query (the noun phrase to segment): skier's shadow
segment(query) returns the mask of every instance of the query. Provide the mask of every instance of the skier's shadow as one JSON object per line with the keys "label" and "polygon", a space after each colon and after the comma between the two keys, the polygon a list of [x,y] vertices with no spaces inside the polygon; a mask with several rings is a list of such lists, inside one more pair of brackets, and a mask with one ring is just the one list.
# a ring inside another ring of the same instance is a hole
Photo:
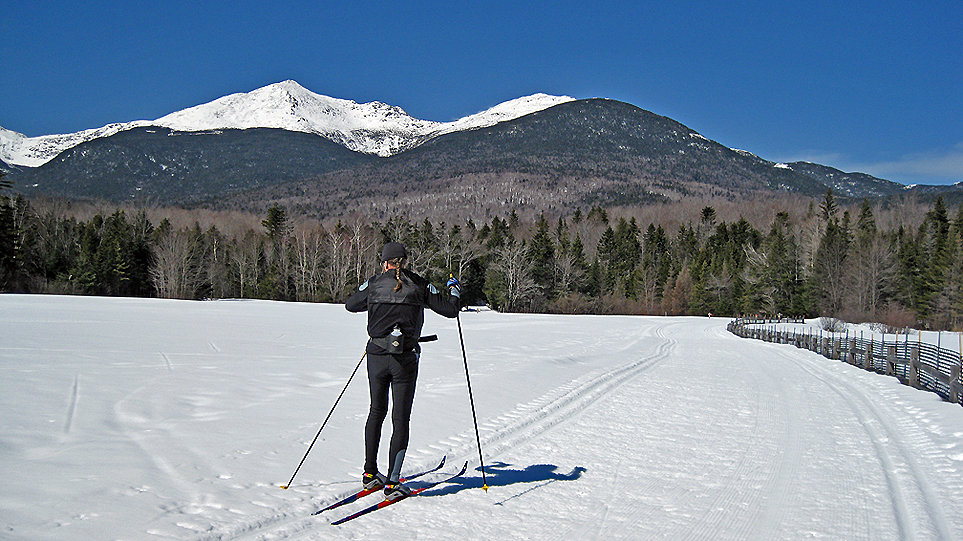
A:
{"label": "skier's shadow", "polygon": [[[484,468],[485,478],[489,487],[499,487],[527,483],[542,483],[508,499],[516,497],[556,481],[571,481],[579,479],[586,469],[580,466],[575,468],[567,474],[557,472],[558,466],[550,464],[537,464],[528,466],[523,469],[512,468],[511,464],[498,462],[493,464],[486,464]],[[477,476],[465,477],[459,477],[442,486],[425,491],[424,496],[438,496],[456,493],[469,489],[482,488],[484,484],[480,468],[476,468]]]}

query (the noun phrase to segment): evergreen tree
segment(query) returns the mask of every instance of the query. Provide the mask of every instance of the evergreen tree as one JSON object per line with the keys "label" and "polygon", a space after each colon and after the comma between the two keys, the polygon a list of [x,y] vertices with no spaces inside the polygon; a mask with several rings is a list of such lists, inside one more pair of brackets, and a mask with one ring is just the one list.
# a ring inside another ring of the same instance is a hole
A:
{"label": "evergreen tree", "polygon": [[[2,194],[0,198],[0,291],[9,291],[15,279],[19,265],[17,241],[18,234],[15,224],[15,211],[8,195]],[[5,173],[0,172],[0,193],[12,187],[12,182],[4,179]]]}
{"label": "evergreen tree", "polygon": [[580,208],[576,208],[573,214],[572,222],[576,225],[580,224],[582,220],[582,212]]}
{"label": "evergreen tree", "polygon": [[959,243],[963,243],[963,203],[958,207],[957,216],[954,222],[954,226],[953,231],[954,231],[953,238],[954,242]]}
{"label": "evergreen tree", "polygon": [[555,247],[549,235],[549,225],[543,213],[535,225],[535,233],[531,240],[529,252],[532,263],[532,269],[531,274],[532,278],[547,299],[553,299],[555,295]]}
{"label": "evergreen tree", "polygon": [[608,224],[609,220],[607,211],[600,206],[594,206],[587,215],[586,219],[591,222],[595,222],[601,225]]}
{"label": "evergreen tree", "polygon": [[898,274],[896,282],[897,292],[897,297],[901,304],[914,312],[919,319],[926,317],[928,311],[926,293],[928,289],[925,265],[926,258],[924,249],[921,243],[921,237],[925,237],[926,231],[926,225],[922,224],[918,230],[918,234],[914,235],[900,227],[897,237],[898,249],[897,255],[898,267]]}
{"label": "evergreen tree", "polygon": [[650,223],[643,237],[642,266],[646,273],[654,276],[654,280],[656,297],[661,299],[664,287],[669,277],[671,265],[671,255],[669,241],[664,229],[661,225],[657,227]]}
{"label": "evergreen tree", "polygon": [[508,227],[511,233],[517,231],[520,225],[520,219],[514,207],[511,211],[508,222]]}
{"label": "evergreen tree", "polygon": [[926,246],[928,261],[926,265],[927,277],[929,288],[926,295],[934,301],[943,288],[950,261],[951,240],[950,235],[951,224],[943,197],[939,196],[936,201],[932,210],[927,213],[926,219],[927,229]]}
{"label": "evergreen tree", "polygon": [[[819,312],[827,315],[838,316],[843,308],[846,289],[846,260],[849,249],[849,240],[844,228],[836,218],[830,218],[826,226],[825,232],[821,239],[815,255],[810,283]],[[824,212],[824,216],[830,215]]]}
{"label": "evergreen tree", "polygon": [[707,206],[702,209],[701,213],[701,222],[705,225],[711,227],[715,225],[716,218],[717,214],[715,209],[711,206]]}
{"label": "evergreen tree", "polygon": [[596,260],[598,264],[600,294],[605,294],[613,292],[616,284],[617,270],[617,250],[615,233],[612,227],[608,226],[600,238],[596,251],[597,255]]}
{"label": "evergreen tree", "polygon": [[823,200],[820,206],[821,215],[823,219],[827,223],[834,220],[839,210],[839,206],[836,201],[831,188],[830,188],[825,192]]}
{"label": "evergreen tree", "polygon": [[784,314],[802,315],[806,313],[805,304],[802,298],[802,284],[800,278],[798,252],[793,236],[786,234],[789,224],[789,216],[784,213],[778,213],[767,236],[758,251],[751,244],[745,247],[748,255],[745,276],[748,283],[744,293],[742,309],[747,312],[760,312],[773,315]]}
{"label": "evergreen tree", "polygon": [[901,272],[908,273],[901,282],[910,287],[903,292],[910,298],[908,304],[920,320],[934,320],[944,321],[949,317],[949,313],[940,313],[939,307],[943,306],[945,312],[949,307],[939,297],[945,288],[945,282],[951,261],[950,232],[951,226],[944,200],[940,196],[936,201],[932,210],[927,213],[926,218],[917,231],[914,247],[906,246],[901,248]]}
{"label": "evergreen tree", "polygon": [[963,328],[963,205],[959,207],[957,219],[951,225],[947,247],[946,260],[947,262],[943,287],[935,307],[940,319],[936,323],[940,328],[957,329]]}
{"label": "evergreen tree", "polygon": [[625,219],[620,217],[617,223],[615,234],[615,250],[616,248],[615,260],[618,272],[623,275],[630,273],[641,262],[642,250],[642,246],[640,240],[640,229],[634,217],[626,223]]}
{"label": "evergreen tree", "polygon": [[877,227],[874,214],[868,200],[863,199],[856,227],[857,242],[866,242],[877,234]]}
{"label": "evergreen tree", "polygon": [[82,234],[78,258],[72,274],[84,293],[113,296],[149,296],[153,289],[149,279],[149,269],[151,254],[150,239],[152,228],[144,213],[135,216],[135,222],[129,222],[124,211],[117,211],[109,216],[95,215],[86,225]]}
{"label": "evergreen tree", "polygon": [[747,285],[743,273],[747,263],[747,248],[758,248],[762,236],[743,217],[737,222],[730,225],[723,222],[716,227],[715,231],[707,240],[696,262],[699,272],[694,275],[694,290],[703,310],[708,306],[708,311],[718,314],[735,314],[740,312],[740,302],[744,297]]}
{"label": "evergreen tree", "polygon": [[675,254],[674,259],[680,267],[688,267],[697,256],[701,248],[700,233],[690,224],[683,224],[680,227],[674,247]]}
{"label": "evergreen tree", "polygon": [[559,254],[567,254],[570,246],[568,234],[568,228],[564,219],[559,216],[556,226],[555,236]]}
{"label": "evergreen tree", "polygon": [[698,230],[698,240],[701,244],[711,233],[716,225],[717,213],[713,206],[705,206],[700,213],[700,224]]}
{"label": "evergreen tree", "polygon": [[598,257],[596,257],[587,269],[583,283],[582,291],[586,296],[597,298],[605,294],[605,274],[603,270],[602,265]]}
{"label": "evergreen tree", "polygon": [[287,212],[285,208],[275,203],[268,209],[266,218],[261,222],[262,226],[266,229],[269,239],[276,244],[281,242],[285,238],[289,231]]}
{"label": "evergreen tree", "polygon": [[486,239],[486,247],[489,251],[493,251],[504,246],[505,244],[512,236],[507,222],[493,216],[490,227],[486,226],[490,230],[480,238]]}

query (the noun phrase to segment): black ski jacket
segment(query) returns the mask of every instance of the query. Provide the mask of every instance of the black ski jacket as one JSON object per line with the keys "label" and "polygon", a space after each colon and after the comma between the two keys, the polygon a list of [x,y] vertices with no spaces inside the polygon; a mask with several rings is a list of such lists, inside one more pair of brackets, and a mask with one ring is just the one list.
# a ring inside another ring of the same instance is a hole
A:
{"label": "black ski jacket", "polygon": [[[357,289],[346,302],[345,307],[350,312],[368,312],[367,332],[370,338],[378,339],[386,337],[395,325],[399,326],[403,334],[405,351],[421,351],[418,342],[424,322],[424,308],[427,307],[444,317],[455,318],[458,314],[460,301],[458,297],[441,293],[426,279],[406,269],[402,269],[400,274],[402,283],[401,291],[393,291],[397,285],[396,275],[394,269],[372,277]],[[386,349],[369,339],[366,349],[368,354],[381,355],[388,353]]]}

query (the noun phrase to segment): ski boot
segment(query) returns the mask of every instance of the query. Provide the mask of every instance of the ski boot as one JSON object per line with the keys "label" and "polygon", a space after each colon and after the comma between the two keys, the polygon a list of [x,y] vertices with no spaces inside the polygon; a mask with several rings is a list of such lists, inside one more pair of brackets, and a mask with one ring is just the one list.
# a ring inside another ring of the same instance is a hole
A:
{"label": "ski boot", "polygon": [[411,495],[412,490],[400,482],[392,481],[387,481],[384,488],[385,499],[393,501],[407,497]]}
{"label": "ski boot", "polygon": [[369,473],[364,473],[362,478],[363,488],[366,490],[376,491],[386,486],[388,479],[380,473],[371,474]]}

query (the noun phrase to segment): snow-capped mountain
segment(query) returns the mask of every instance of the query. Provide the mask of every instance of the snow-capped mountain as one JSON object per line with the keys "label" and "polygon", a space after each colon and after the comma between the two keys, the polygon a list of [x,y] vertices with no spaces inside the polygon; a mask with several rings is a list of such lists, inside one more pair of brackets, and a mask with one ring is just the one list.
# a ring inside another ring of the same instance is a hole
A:
{"label": "snow-capped mountain", "polygon": [[60,134],[31,137],[0,127],[0,159],[10,165],[15,165],[31,167],[38,167],[52,159],[63,151],[88,141],[102,137],[106,137],[142,125],[149,125],[149,122],[136,121],[128,123],[115,123],[96,129],[85,130],[69,134]]}
{"label": "snow-capped mountain", "polygon": [[103,127],[70,134],[29,137],[0,127],[0,159],[11,165],[35,167],[42,165],[63,151],[84,142],[134,128],[153,126],[189,132],[223,129],[273,128],[318,134],[355,151],[382,156],[387,156],[409,149],[436,135],[484,127],[523,116],[574,99],[570,97],[537,94],[505,102],[485,111],[450,122],[439,122],[416,119],[399,107],[378,102],[362,103],[320,95],[308,90],[292,79],[263,87],[250,92],[233,94],[153,120],[111,124]]}

